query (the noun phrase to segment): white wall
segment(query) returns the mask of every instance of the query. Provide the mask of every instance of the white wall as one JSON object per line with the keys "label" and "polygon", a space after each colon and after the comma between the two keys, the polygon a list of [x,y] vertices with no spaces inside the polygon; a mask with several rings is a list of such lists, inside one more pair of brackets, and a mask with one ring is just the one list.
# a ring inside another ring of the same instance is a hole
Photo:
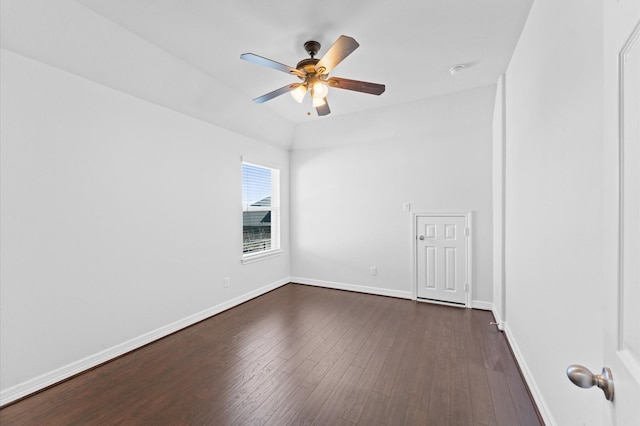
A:
{"label": "white wall", "polygon": [[[241,92],[218,81],[215,73],[207,73],[129,30],[124,26],[110,20],[74,0],[2,0],[0,17],[1,45],[6,49],[71,72],[106,86],[233,131],[239,134],[285,148],[290,146],[293,129],[291,123],[263,106],[250,102],[252,94]],[[233,62],[241,63],[234,53]],[[229,56],[219,60],[230,61]]]}
{"label": "white wall", "polygon": [[[296,130],[291,158],[292,272],[292,277],[363,287],[369,291],[411,297],[411,214],[402,210],[402,202],[410,202],[413,212],[475,211],[474,251],[475,255],[473,300],[492,302],[492,118],[495,90],[493,86],[386,109],[376,110],[300,125]],[[378,269],[378,276],[368,274],[374,264]]]}
{"label": "white wall", "polygon": [[[241,154],[281,165],[283,245],[287,254],[289,237],[288,196],[289,173],[287,152],[94,83],[3,49],[1,61],[1,295],[0,299],[1,387],[4,391],[162,327],[278,282],[289,275],[289,255],[241,266]],[[231,288],[223,289],[222,279],[231,276]]]}
{"label": "white wall", "polygon": [[603,245],[602,159],[603,149],[603,43],[602,2],[536,0],[506,75],[506,231],[507,327],[542,399],[542,406],[556,425],[601,424],[602,392],[580,390],[567,380],[565,369],[571,364],[580,363],[598,372],[602,365],[603,312],[601,299],[603,286],[614,284],[604,282],[602,269]]}

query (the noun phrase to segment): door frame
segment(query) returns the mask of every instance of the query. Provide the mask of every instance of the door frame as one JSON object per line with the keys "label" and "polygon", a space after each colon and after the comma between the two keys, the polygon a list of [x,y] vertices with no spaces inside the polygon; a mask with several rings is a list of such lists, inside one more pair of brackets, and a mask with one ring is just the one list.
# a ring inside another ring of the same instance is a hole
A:
{"label": "door frame", "polygon": [[462,307],[458,304],[422,299],[418,299],[417,294],[417,288],[418,284],[417,275],[417,243],[418,239],[417,232],[417,220],[421,217],[461,217],[465,218],[466,228],[470,230],[466,236],[465,250],[466,248],[466,277],[468,286],[465,299],[465,308],[472,308],[473,276],[473,253],[472,249],[473,245],[473,211],[446,211],[442,212],[433,211],[429,212],[412,212],[411,219],[411,233],[410,237],[411,253],[412,300],[421,302],[445,305],[449,306]]}

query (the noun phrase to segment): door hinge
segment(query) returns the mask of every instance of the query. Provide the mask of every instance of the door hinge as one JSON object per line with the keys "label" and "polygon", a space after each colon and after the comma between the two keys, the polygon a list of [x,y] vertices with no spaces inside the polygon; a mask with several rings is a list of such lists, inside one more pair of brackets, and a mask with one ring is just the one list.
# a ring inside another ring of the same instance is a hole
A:
{"label": "door hinge", "polygon": [[465,292],[468,293],[469,291],[469,284],[467,283],[465,283]]}
{"label": "door hinge", "polygon": [[465,226],[464,235],[468,237],[470,234],[470,230],[467,226],[466,228]]}

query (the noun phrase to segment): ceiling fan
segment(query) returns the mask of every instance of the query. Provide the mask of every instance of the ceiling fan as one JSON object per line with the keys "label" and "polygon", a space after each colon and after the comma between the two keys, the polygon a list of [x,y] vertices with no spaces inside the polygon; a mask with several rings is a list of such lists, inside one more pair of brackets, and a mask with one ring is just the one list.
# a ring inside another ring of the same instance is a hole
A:
{"label": "ceiling fan", "polygon": [[341,62],[356,49],[360,46],[353,38],[341,35],[320,60],[315,58],[321,46],[317,41],[308,41],[304,43],[304,47],[310,57],[300,61],[295,68],[252,53],[241,54],[240,58],[248,61],[297,76],[302,82],[287,85],[257,98],[252,100],[257,103],[262,103],[288,92],[290,92],[296,101],[301,103],[309,90],[313,105],[319,116],[325,116],[331,112],[326,98],[329,87],[354,91],[376,95],[382,94],[385,90],[385,85],[336,77],[329,77],[328,74]]}

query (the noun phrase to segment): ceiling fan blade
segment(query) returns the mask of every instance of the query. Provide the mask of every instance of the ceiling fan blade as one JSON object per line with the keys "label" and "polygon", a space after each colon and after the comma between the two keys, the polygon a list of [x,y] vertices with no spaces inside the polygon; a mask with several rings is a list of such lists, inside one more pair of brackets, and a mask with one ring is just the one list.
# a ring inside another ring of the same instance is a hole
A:
{"label": "ceiling fan blade", "polygon": [[293,90],[300,86],[300,83],[294,83],[282,87],[266,94],[252,100],[256,103],[263,103],[276,97]]}
{"label": "ceiling fan blade", "polygon": [[318,116],[323,116],[327,115],[331,112],[327,101],[325,97],[325,104],[316,108],[316,109]]}
{"label": "ceiling fan blade", "polygon": [[318,62],[315,66],[315,70],[320,74],[328,74],[344,59],[360,46],[353,38],[347,36],[341,35]]}
{"label": "ceiling fan blade", "polygon": [[330,77],[327,81],[330,87],[354,91],[376,95],[381,95],[385,90],[385,85],[367,82],[336,77]]}
{"label": "ceiling fan blade", "polygon": [[280,63],[264,57],[250,53],[245,53],[240,56],[241,59],[284,72],[302,77],[303,77],[307,74],[302,71],[284,64]]}

